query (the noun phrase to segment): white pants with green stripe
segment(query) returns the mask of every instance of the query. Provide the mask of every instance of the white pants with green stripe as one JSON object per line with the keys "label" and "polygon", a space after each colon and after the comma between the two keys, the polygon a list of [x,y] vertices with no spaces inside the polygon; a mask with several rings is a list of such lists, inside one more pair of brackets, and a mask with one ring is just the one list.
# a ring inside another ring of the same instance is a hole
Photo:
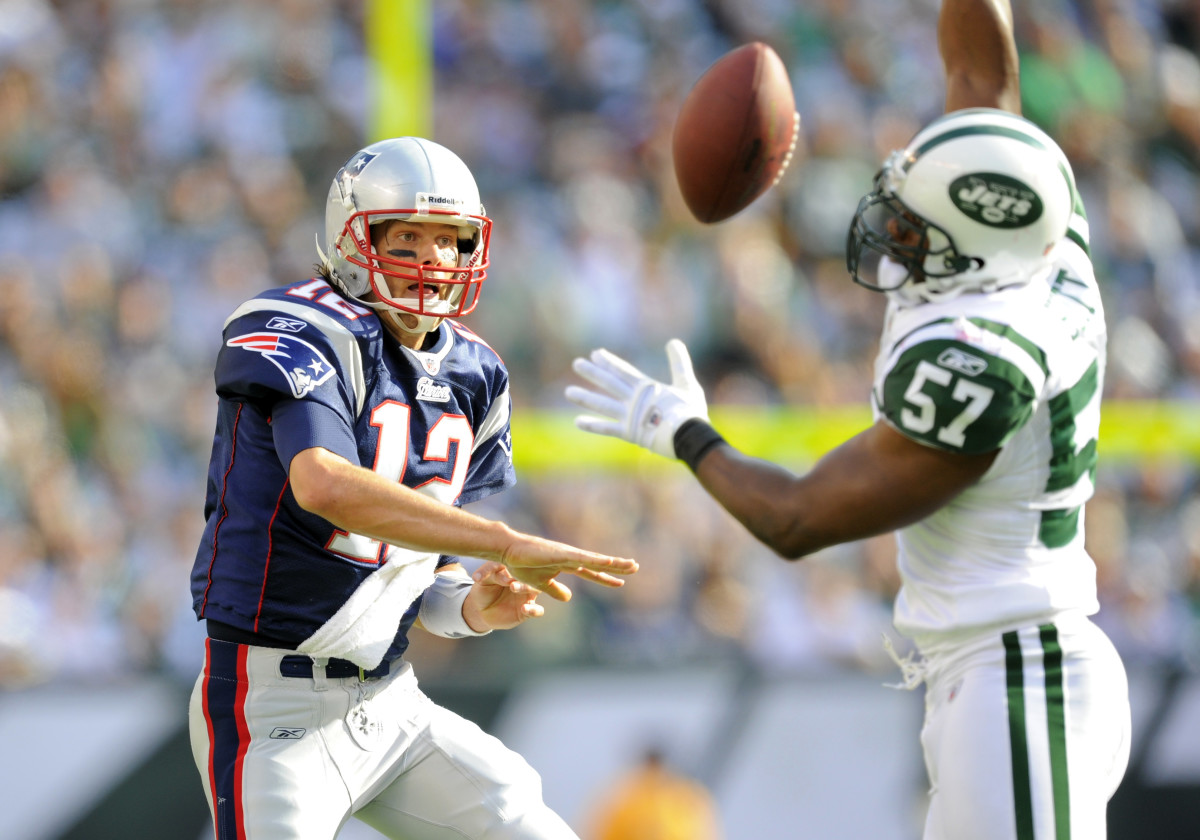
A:
{"label": "white pants with green stripe", "polygon": [[1105,634],[1087,618],[1075,617],[983,637],[926,659],[926,714],[921,738],[932,791],[923,840],[1095,840],[1106,837],[1106,805],[1122,778],[1128,761],[1131,724],[1126,673],[1118,654]]}

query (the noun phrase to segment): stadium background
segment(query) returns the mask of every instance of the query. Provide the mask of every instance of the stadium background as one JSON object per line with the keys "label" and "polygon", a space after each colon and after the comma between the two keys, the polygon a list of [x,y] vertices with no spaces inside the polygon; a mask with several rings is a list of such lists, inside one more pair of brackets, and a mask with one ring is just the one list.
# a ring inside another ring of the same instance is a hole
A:
{"label": "stadium background", "polygon": [[[561,396],[574,355],[602,344],[661,374],[665,339],[684,338],[733,441],[798,467],[867,423],[863,410],[883,301],[848,283],[840,256],[847,219],[883,155],[942,109],[932,0],[364,0],[1,0],[0,22],[0,836],[11,838],[196,837],[204,831],[203,804],[183,733],[184,701],[201,654],[185,582],[197,538],[214,405],[210,369],[222,320],[245,296],[309,274],[329,176],[354,149],[382,134],[428,132],[471,165],[497,229],[484,303],[470,321],[512,369],[519,487],[479,508],[524,528],[643,560],[643,571],[620,593],[580,585],[574,602],[519,630],[459,644],[421,635],[411,655],[429,693],[501,735],[545,775],[548,799],[582,831],[589,801],[652,740],[715,792],[727,837],[917,837],[922,771],[915,745],[920,696],[879,688],[898,677],[880,645],[896,584],[888,537],[839,548],[797,565],[770,557],[672,467],[576,432]],[[1088,209],[1112,338],[1097,496],[1088,509],[1089,545],[1099,564],[1103,624],[1125,656],[1133,681],[1135,740],[1132,768],[1112,807],[1114,839],[1193,837],[1200,813],[1200,411],[1200,5],[1182,0],[1016,2],[1027,115],[1052,133],[1070,154]],[[722,51],[755,38],[769,42],[788,63],[804,123],[805,157],[778,188],[736,219],[712,228],[690,222],[673,185],[668,149],[673,111],[686,88]]]}

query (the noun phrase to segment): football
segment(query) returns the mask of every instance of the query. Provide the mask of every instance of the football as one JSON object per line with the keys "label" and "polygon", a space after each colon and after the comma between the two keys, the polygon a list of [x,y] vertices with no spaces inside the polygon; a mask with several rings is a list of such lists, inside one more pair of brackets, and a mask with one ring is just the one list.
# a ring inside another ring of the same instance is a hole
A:
{"label": "football", "polygon": [[786,67],[777,53],[763,42],[754,42],[735,48],[721,57],[698,79],[683,100],[672,133],[672,151],[676,178],[686,205],[696,219],[704,223],[720,222],[743,210],[780,180],[792,159],[799,134],[800,120]]}

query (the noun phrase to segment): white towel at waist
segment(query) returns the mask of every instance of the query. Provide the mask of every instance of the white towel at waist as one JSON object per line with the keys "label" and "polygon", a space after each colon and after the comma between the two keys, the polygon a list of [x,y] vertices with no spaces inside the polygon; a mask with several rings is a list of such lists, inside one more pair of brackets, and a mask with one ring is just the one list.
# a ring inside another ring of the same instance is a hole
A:
{"label": "white towel at waist", "polygon": [[365,579],[332,617],[297,648],[301,652],[313,657],[346,659],[367,670],[377,667],[394,639],[400,622],[408,608],[433,583],[438,555],[417,552],[390,545],[386,563]]}

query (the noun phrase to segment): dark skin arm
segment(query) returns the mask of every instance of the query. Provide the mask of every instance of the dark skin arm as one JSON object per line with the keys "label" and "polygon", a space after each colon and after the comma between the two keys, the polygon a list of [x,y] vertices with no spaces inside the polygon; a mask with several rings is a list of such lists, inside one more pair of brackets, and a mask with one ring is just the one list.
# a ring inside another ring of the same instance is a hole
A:
{"label": "dark skin arm", "polygon": [[810,472],[799,476],[771,462],[745,455],[726,443],[717,446],[704,455],[695,472],[702,486],[759,540],[785,558],[795,559],[832,545],[884,533],[912,524],[933,513],[980,479],[995,459],[998,450],[980,455],[964,455],[931,448],[908,439],[882,420],[823,456]]}
{"label": "dark skin arm", "polygon": [[991,107],[1021,114],[1018,55],[1012,29],[1012,12],[1008,0],[943,0],[938,23],[938,42],[946,77],[945,112],[974,107]]}
{"label": "dark skin arm", "polygon": [[[995,459],[997,451],[973,456],[934,449],[909,439],[882,421],[826,454],[808,474],[798,476],[777,465],[744,455],[729,445],[719,445],[704,456],[697,468],[697,477],[708,492],[762,542],[786,558],[801,557],[828,546],[884,533],[915,523],[944,506],[982,477]],[[946,76],[946,112],[973,107],[993,107],[1020,114],[1019,66],[1009,0],[943,0],[938,20],[938,41]]]}

